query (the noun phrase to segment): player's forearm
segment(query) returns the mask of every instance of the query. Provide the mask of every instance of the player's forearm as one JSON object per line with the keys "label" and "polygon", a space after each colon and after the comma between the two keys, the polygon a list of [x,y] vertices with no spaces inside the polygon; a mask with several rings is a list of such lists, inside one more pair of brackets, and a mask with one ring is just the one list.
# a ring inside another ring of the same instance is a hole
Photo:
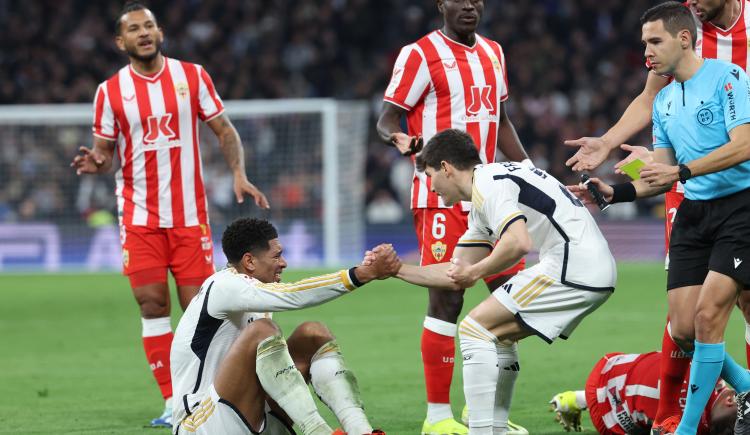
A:
{"label": "player's forearm", "polygon": [[219,137],[219,145],[225,160],[236,178],[239,177],[246,178],[244,158],[244,150],[238,133],[233,126],[229,126]]}
{"label": "player's forearm", "polygon": [[394,145],[392,141],[392,134],[402,132],[400,125],[400,116],[395,112],[386,110],[381,115],[377,123],[377,132],[382,140],[389,145]]}
{"label": "player's forearm", "polygon": [[450,265],[449,263],[441,263],[427,266],[417,266],[405,264],[402,265],[396,277],[402,280],[418,286],[430,288],[459,289],[446,275]]}
{"label": "player's forearm", "polygon": [[113,164],[115,142],[95,136],[93,144],[93,151],[102,159],[102,163],[97,166],[97,173],[101,174],[109,172]]}
{"label": "player's forearm", "polygon": [[517,243],[506,243],[502,244],[498,243],[492,253],[477,263],[472,267],[476,280],[488,277],[508,269],[518,263],[524,256],[528,254],[529,249],[523,247]]}
{"label": "player's forearm", "polygon": [[508,160],[520,162],[529,158],[518,136],[512,123],[503,109],[498,128],[498,132],[497,147]]}

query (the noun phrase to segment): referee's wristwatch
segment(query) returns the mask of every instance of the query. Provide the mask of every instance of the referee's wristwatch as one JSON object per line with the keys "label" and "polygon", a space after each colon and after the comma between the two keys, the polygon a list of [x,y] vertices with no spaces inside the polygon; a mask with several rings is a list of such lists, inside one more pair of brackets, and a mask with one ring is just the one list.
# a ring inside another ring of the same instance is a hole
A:
{"label": "referee's wristwatch", "polygon": [[678,167],[678,174],[680,183],[685,184],[687,180],[689,180],[692,176],[691,170],[684,164],[679,164]]}

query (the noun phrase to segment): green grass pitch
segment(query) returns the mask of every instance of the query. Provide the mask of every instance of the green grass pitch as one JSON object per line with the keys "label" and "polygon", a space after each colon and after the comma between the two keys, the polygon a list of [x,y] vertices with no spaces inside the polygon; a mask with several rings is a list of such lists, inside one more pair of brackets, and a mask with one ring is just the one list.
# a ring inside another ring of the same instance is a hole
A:
{"label": "green grass pitch", "polygon": [[[149,372],[141,347],[139,314],[124,277],[117,275],[35,275],[0,275],[0,433],[167,434],[166,430],[144,428],[144,424],[161,412],[162,400]],[[426,291],[392,279],[376,282],[321,307],[279,314],[275,318],[287,334],[302,320],[322,320],[337,335],[347,361],[358,377],[371,422],[392,435],[411,435],[419,433],[425,410],[419,343],[426,304]],[[665,274],[660,264],[621,264],[618,289],[605,305],[587,318],[568,341],[561,340],[550,346],[533,336],[520,343],[521,370],[510,418],[536,435],[564,433],[547,410],[547,402],[555,393],[569,389],[581,389],[590,369],[598,358],[609,351],[642,352],[659,348],[666,313]],[[735,312],[728,328],[727,347],[737,360],[744,361],[744,328],[739,312]],[[452,394],[454,410],[458,416],[463,405],[460,362],[456,368]],[[464,313],[489,294],[482,286],[467,291]],[[292,271],[284,275],[287,282],[323,271]],[[583,432],[594,433],[586,415]],[[180,310],[172,309],[175,324]]]}

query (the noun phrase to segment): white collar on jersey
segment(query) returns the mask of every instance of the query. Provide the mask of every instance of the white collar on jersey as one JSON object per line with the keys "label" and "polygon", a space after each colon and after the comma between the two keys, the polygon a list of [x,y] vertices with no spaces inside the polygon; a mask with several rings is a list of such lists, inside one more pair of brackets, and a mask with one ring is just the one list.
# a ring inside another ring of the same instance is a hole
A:
{"label": "white collar on jersey", "polygon": [[478,44],[479,39],[479,35],[475,33],[475,41],[473,45],[472,46],[468,46],[452,39],[443,33],[441,29],[436,30],[442,37],[451,42],[461,46],[472,50],[476,48]]}
{"label": "white collar on jersey", "polygon": [[147,76],[139,73],[133,68],[131,64],[128,65],[130,72],[137,77],[147,81],[152,82],[156,81],[162,74],[165,70],[167,65],[168,59],[167,57],[162,55],[163,61],[161,69],[155,74],[151,76]]}

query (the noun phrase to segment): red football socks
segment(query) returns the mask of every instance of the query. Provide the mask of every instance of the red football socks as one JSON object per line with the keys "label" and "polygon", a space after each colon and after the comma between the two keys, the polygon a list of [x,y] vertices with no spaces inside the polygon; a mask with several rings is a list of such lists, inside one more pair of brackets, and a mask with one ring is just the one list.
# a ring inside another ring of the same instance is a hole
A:
{"label": "red football socks", "polygon": [[679,403],[680,394],[686,374],[689,369],[691,358],[680,349],[671,337],[667,326],[664,332],[662,345],[659,376],[660,380],[659,404],[655,422],[659,422],[671,416],[678,415],[682,413]]}
{"label": "red football socks", "polygon": [[427,394],[427,401],[430,403],[449,403],[450,389],[454,367],[455,347],[455,337],[443,335],[424,328],[421,343],[421,350],[424,369]]}

